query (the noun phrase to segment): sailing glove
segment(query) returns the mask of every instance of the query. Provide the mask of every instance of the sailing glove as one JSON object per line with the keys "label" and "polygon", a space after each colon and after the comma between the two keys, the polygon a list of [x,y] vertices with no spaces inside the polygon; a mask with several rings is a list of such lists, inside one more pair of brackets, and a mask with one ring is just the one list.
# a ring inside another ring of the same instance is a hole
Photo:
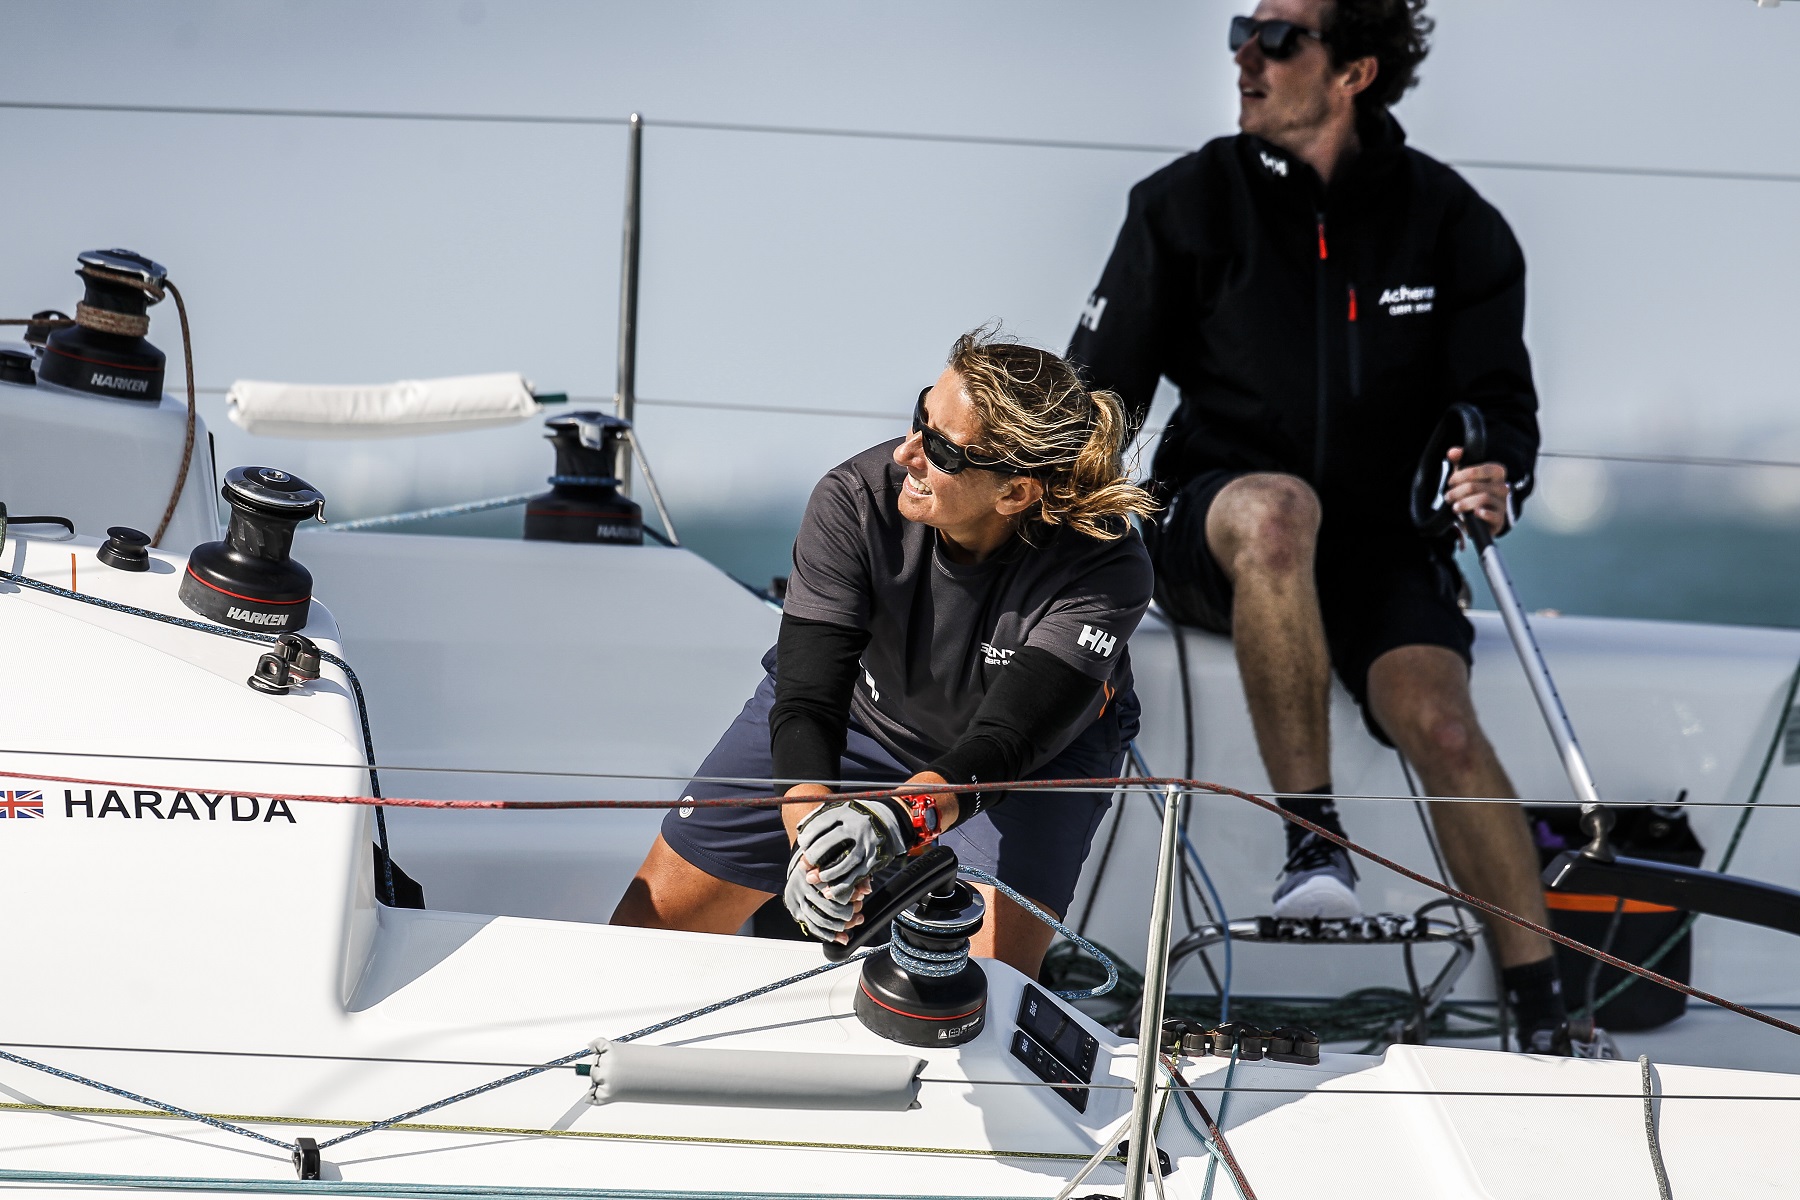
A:
{"label": "sailing glove", "polygon": [[[788,868],[784,902],[791,915],[811,935],[827,941],[846,931],[856,914],[855,889],[886,863],[907,853],[914,837],[904,808],[895,800],[875,799],[840,801],[822,805],[800,823]],[[817,882],[808,879],[809,868],[817,868]]]}

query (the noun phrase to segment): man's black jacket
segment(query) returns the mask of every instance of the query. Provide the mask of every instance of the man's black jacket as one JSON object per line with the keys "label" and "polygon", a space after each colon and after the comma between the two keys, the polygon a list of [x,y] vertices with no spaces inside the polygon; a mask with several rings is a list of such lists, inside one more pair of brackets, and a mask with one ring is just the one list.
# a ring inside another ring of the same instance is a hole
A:
{"label": "man's black jacket", "polygon": [[1308,480],[1321,494],[1328,533],[1400,534],[1408,530],[1407,489],[1425,443],[1448,404],[1473,402],[1487,417],[1490,459],[1505,464],[1516,504],[1529,491],[1538,443],[1536,399],[1523,337],[1524,258],[1503,217],[1450,168],[1407,146],[1397,121],[1380,115],[1361,125],[1362,152],[1325,187],[1306,163],[1249,134],[1217,139],[1134,186],[1124,227],[1069,347],[1093,385],[1118,391],[1140,426],[1161,375],[1179,386],[1182,401],[1154,456],[1153,475],[1174,486],[1212,468],[1286,472]]}

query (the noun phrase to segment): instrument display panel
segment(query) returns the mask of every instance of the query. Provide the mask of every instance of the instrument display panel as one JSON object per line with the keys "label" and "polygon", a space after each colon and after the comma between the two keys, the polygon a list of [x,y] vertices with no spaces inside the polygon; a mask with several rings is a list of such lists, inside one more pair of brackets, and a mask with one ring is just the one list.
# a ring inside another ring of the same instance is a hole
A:
{"label": "instrument display panel", "polygon": [[[1024,989],[1010,1052],[1046,1083],[1075,1085],[1090,1083],[1098,1052],[1098,1041],[1053,999],[1034,986],[1027,984]],[[1072,1086],[1052,1089],[1078,1111],[1085,1112],[1089,1095],[1088,1087]]]}

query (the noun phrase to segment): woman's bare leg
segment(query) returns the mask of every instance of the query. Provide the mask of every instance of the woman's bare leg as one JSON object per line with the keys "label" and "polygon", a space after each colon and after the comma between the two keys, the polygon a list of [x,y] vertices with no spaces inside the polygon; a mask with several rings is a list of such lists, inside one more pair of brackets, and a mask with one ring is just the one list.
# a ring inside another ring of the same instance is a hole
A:
{"label": "woman's bare leg", "polygon": [[611,917],[611,924],[725,934],[735,934],[772,894],[721,880],[709,875],[677,854],[659,835]]}

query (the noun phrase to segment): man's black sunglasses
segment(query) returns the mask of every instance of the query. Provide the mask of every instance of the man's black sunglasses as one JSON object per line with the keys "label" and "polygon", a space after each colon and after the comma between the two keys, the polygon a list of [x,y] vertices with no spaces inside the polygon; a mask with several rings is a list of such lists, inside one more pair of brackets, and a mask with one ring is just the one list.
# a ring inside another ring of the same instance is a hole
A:
{"label": "man's black sunglasses", "polygon": [[1252,39],[1256,39],[1264,57],[1278,61],[1287,59],[1297,51],[1300,37],[1310,37],[1323,43],[1325,39],[1322,33],[1285,20],[1260,20],[1247,16],[1232,17],[1230,26],[1229,47],[1234,54]]}
{"label": "man's black sunglasses", "polygon": [[911,426],[912,431],[922,435],[924,452],[929,462],[942,473],[954,475],[968,467],[1005,470],[1003,461],[959,445],[930,427],[927,421],[925,399],[932,387],[926,386],[919,394]]}

